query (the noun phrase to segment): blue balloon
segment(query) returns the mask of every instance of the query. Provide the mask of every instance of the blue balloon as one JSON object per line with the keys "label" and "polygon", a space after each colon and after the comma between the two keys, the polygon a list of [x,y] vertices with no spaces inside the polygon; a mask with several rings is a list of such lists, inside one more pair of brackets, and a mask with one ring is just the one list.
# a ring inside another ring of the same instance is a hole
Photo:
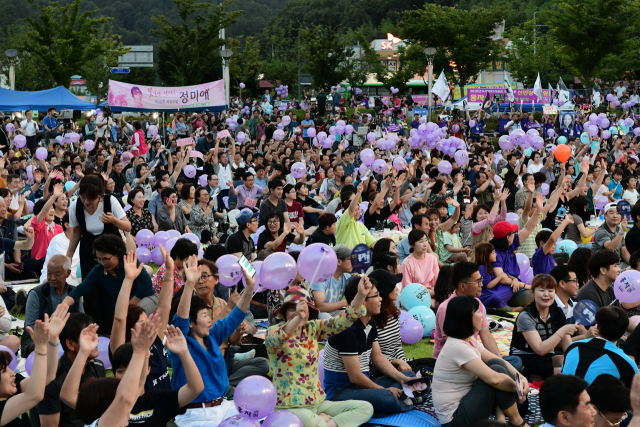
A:
{"label": "blue balloon", "polygon": [[590,143],[590,139],[588,133],[585,132],[584,131],[580,137],[580,140],[582,144],[586,145]]}
{"label": "blue balloon", "polygon": [[618,130],[617,127],[613,126],[612,125],[609,129],[609,133],[610,131],[611,135],[615,135],[618,134]]}
{"label": "blue balloon", "polygon": [[408,285],[402,290],[401,297],[401,303],[407,310],[411,310],[412,308],[420,306],[429,307],[431,306],[431,296],[428,289],[424,285],[417,283],[413,283]]}
{"label": "blue balloon", "polygon": [[431,337],[435,328],[436,324],[436,318],[435,314],[431,308],[424,306],[417,306],[409,310],[409,314],[413,316],[413,318],[422,324],[424,331],[423,337]]}
{"label": "blue balloon", "polygon": [[558,144],[563,145],[567,143],[567,138],[564,136],[560,136],[558,139]]}
{"label": "blue balloon", "polygon": [[70,191],[76,184],[76,183],[72,181],[69,181],[65,183],[65,191]]}
{"label": "blue balloon", "polygon": [[555,252],[558,253],[567,253],[570,257],[576,248],[577,250],[577,245],[574,241],[570,240],[563,240],[563,241],[557,244]]}

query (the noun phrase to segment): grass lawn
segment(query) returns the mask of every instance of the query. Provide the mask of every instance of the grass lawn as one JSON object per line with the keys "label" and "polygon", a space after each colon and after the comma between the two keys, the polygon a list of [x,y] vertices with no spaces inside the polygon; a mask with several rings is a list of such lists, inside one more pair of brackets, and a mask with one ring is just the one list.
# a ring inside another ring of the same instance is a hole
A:
{"label": "grass lawn", "polygon": [[403,344],[404,353],[407,359],[412,359],[427,358],[432,357],[434,346],[434,344],[430,343],[429,338],[424,338],[416,344],[411,345]]}

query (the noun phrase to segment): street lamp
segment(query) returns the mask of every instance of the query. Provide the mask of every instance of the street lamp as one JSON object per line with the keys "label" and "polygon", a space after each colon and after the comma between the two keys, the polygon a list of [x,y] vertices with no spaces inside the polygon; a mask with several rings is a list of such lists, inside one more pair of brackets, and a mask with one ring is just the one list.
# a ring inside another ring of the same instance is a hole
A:
{"label": "street lamp", "polygon": [[433,99],[432,101],[432,96],[431,91],[432,93],[433,67],[433,60],[436,53],[436,49],[432,47],[428,47],[424,49],[424,53],[427,59],[428,63],[428,121],[431,121],[432,105]]}
{"label": "street lamp", "polygon": [[230,59],[233,54],[233,51],[229,49],[223,49],[220,53],[221,57],[222,57],[225,68],[224,67],[225,72],[223,77],[225,85],[225,97],[227,108],[229,108],[230,104],[230,86],[229,67]]}
{"label": "street lamp", "polygon": [[15,75],[14,60],[13,58],[18,54],[17,50],[13,49],[9,49],[5,51],[5,55],[9,58],[9,63],[10,67],[9,72],[10,88],[11,90],[15,90]]}

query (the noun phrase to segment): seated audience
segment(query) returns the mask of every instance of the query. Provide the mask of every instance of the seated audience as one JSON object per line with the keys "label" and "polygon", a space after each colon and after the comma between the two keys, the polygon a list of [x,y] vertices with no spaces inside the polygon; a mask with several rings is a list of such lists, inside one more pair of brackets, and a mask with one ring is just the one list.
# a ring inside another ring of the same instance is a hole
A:
{"label": "seated audience", "polygon": [[[69,215],[68,213],[64,215],[62,221],[63,233],[57,234],[51,241],[48,246],[42,270],[40,274],[40,283],[43,284],[47,279],[47,274],[48,264],[52,257],[58,255],[65,256],[70,243],[70,238],[72,235],[72,229],[69,225]],[[67,279],[67,283],[74,286],[78,285],[77,273],[80,260],[79,253],[79,248],[77,246],[70,265],[70,273]]]}
{"label": "seated audience", "polygon": [[552,269],[558,264],[553,256],[556,251],[556,244],[557,240],[562,234],[566,226],[573,223],[572,215],[566,215],[564,219],[560,224],[553,232],[547,230],[543,230],[537,233],[535,239],[537,249],[531,259],[531,267],[532,265],[534,275],[543,274],[549,274]]}
{"label": "seated audience", "polygon": [[[198,254],[198,248],[196,244],[185,238],[179,238],[176,242],[172,249],[170,251],[170,256],[173,261],[173,290],[174,296],[184,285],[184,264],[189,257]],[[164,276],[167,270],[166,266],[163,264],[157,271],[153,278],[153,287],[159,295],[164,284]]]}
{"label": "seated audience", "polygon": [[337,227],[338,220],[334,214],[330,213],[321,213],[318,218],[318,226],[312,234],[306,244],[319,243],[324,243],[331,247],[336,246],[336,239],[335,235]]}
{"label": "seated audience", "polygon": [[563,312],[555,303],[555,290],[557,286],[555,279],[548,275],[539,275],[534,277],[531,290],[534,300],[524,308],[517,317],[512,336],[510,355],[518,355],[524,364],[523,375],[530,380],[532,375],[537,375],[544,380],[553,374],[562,364],[562,352],[556,353],[555,349],[561,344],[563,351],[571,344],[571,337],[577,329],[577,325],[568,324]]}
{"label": "seated audience", "polygon": [[616,345],[628,328],[629,319],[624,311],[619,307],[610,306],[601,308],[595,313],[596,329],[596,337],[573,342],[566,351],[561,373],[569,375],[575,375],[584,379],[590,384],[601,374],[610,374],[623,381],[627,387],[631,386],[634,375],[638,373],[638,368],[635,362],[630,358]]}
{"label": "seated audience", "polygon": [[631,407],[630,396],[630,390],[621,380],[610,374],[601,374],[591,383],[587,389],[592,404],[597,411],[594,427],[609,427],[619,425],[628,418]]}
{"label": "seated audience", "polygon": [[[258,246],[257,250],[268,249],[277,252],[286,252],[287,247],[290,243],[303,244],[305,240],[305,234],[303,226],[294,221],[292,222],[284,222],[281,215],[278,212],[274,211],[265,215],[265,230],[261,232],[258,238]],[[291,231],[291,227],[295,230],[295,233]]]}
{"label": "seated audience", "polygon": [[[415,376],[413,371],[398,371],[382,353],[377,338],[377,327],[372,317],[381,313],[381,299],[375,284],[372,279],[363,305],[368,312],[342,333],[329,337],[324,352],[324,385],[327,398],[334,401],[344,401],[357,400],[370,402],[374,409],[374,418],[409,411],[423,402],[423,397],[408,397],[402,393],[402,384]],[[355,276],[350,279],[345,288],[346,303],[351,304],[359,293],[361,278]],[[383,375],[374,380],[370,379],[370,365],[377,367]]]}
{"label": "seated audience", "polygon": [[[478,300],[471,296],[458,296],[449,301],[442,331],[448,337],[436,362],[432,385],[432,395],[436,413],[442,426],[472,426],[478,421],[485,420],[494,412],[497,420],[504,421],[505,415],[509,417],[510,425],[522,427],[526,425],[519,413],[517,405],[516,378],[521,375],[509,364],[485,348],[473,335],[482,329],[483,317]],[[524,396],[528,395],[529,387],[527,381],[521,377],[524,388]]]}
{"label": "seated audience", "polygon": [[432,297],[434,294],[434,287],[439,271],[438,261],[434,254],[428,252],[429,243],[427,233],[421,230],[415,229],[409,233],[410,255],[403,260],[402,265],[402,287],[412,283],[419,283],[423,285],[428,289]]}
{"label": "seated audience", "polygon": [[591,403],[590,397],[587,391],[588,383],[579,377],[566,375],[554,375],[545,380],[540,388],[539,399],[540,410],[543,418],[549,426],[558,427],[578,427],[593,426],[597,410]]}
{"label": "seated audience", "polygon": [[593,254],[588,263],[588,270],[592,278],[587,283],[580,287],[577,296],[578,301],[585,300],[590,300],[600,307],[610,306],[616,299],[613,290],[613,285],[620,272],[620,268],[618,264],[620,260],[619,256],[613,251],[603,249]]}
{"label": "seated audience", "polygon": [[175,230],[183,234],[192,232],[189,228],[189,222],[181,208],[177,206],[178,197],[175,188],[166,188],[162,190],[161,194],[164,204],[159,207],[155,216],[159,231]]}
{"label": "seated audience", "polygon": [[[319,311],[314,305],[307,291],[298,287],[290,287],[281,306],[274,315],[286,323],[269,327],[266,338],[266,343],[272,375],[290,379],[274,382],[278,396],[276,408],[291,411],[301,419],[305,427],[320,426],[333,426],[356,427],[367,422],[375,411],[369,401],[351,400],[336,402],[327,400],[320,380],[319,369],[325,368],[318,365],[318,341],[326,340],[330,336],[345,330],[366,313],[363,304],[372,287],[366,275],[358,279],[357,294],[347,308],[338,316],[322,320],[318,319]],[[291,346],[291,342],[297,342],[296,348]]]}
{"label": "seated audience", "polygon": [[351,261],[351,249],[342,243],[333,248],[338,260],[338,264],[336,270],[331,278],[324,282],[311,284],[311,290],[313,295],[313,299],[315,304],[321,312],[329,313],[333,316],[337,315],[348,305],[347,301],[343,299],[346,285],[351,276],[353,269]]}

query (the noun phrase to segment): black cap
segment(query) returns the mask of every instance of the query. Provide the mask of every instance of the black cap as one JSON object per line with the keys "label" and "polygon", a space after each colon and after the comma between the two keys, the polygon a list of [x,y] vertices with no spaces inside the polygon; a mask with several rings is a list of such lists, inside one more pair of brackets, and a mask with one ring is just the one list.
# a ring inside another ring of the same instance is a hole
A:
{"label": "black cap", "polygon": [[377,284],[376,287],[379,293],[380,297],[384,298],[392,292],[396,287],[397,283],[402,282],[402,274],[391,274],[388,270],[384,269],[376,269],[369,274],[368,277],[375,280]]}

